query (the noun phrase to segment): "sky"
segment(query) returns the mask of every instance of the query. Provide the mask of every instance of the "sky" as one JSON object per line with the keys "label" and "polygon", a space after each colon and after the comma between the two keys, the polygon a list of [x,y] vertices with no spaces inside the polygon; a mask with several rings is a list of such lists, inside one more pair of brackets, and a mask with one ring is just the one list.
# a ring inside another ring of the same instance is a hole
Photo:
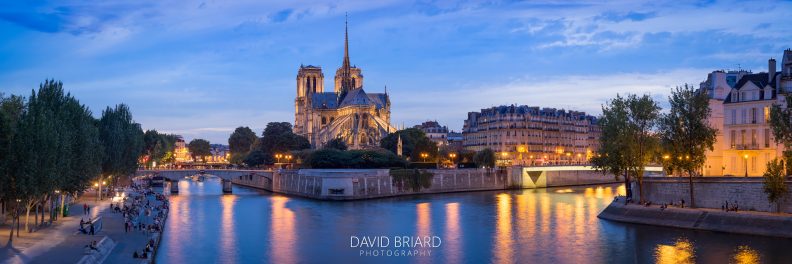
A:
{"label": "sky", "polygon": [[61,1],[0,1],[0,92],[27,96],[47,78],[62,80],[65,89],[90,108],[97,117],[105,107],[126,103],[141,127],[226,144],[229,135],[237,126],[249,126],[259,134],[269,121],[293,122],[297,70],[301,64],[323,66],[326,90],[332,90],[332,76],[343,59],[344,16],[348,13],[350,62],[363,70],[365,91],[381,93],[387,85],[392,104],[392,124],[410,126],[432,119],[459,132],[468,112],[499,105],[525,105],[569,109],[600,115],[602,104],[619,93],[649,94],[665,105],[671,88],[687,83],[697,86],[712,70],[741,68],[758,72],[766,71],[768,58],[779,58],[784,50],[792,47],[792,1],[388,1],[261,1],[243,0],[227,1],[151,0],[87,1],[65,0]]}

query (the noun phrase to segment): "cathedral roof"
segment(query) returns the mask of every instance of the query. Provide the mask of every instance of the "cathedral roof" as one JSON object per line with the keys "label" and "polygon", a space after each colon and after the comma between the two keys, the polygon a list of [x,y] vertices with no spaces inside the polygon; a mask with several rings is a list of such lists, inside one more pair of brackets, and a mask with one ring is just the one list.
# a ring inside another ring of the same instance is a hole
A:
{"label": "cathedral roof", "polygon": [[341,107],[355,105],[376,105],[372,100],[365,92],[362,88],[355,89],[349,90],[345,96],[340,104]]}
{"label": "cathedral roof", "polygon": [[321,93],[314,93],[312,96],[312,108],[317,109],[333,109],[338,108],[337,94],[333,92],[323,92]]}
{"label": "cathedral roof", "polygon": [[383,93],[370,93],[368,94],[367,94],[369,98],[377,107],[378,108],[383,108],[387,105],[388,99],[388,98],[387,94]]}

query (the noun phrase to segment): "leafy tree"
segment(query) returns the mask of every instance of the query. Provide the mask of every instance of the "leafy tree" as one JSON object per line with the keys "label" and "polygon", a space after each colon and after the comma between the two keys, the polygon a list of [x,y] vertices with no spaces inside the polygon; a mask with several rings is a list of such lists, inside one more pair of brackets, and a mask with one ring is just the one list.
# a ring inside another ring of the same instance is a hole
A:
{"label": "leafy tree", "polygon": [[663,115],[659,123],[661,144],[669,159],[664,164],[674,171],[683,171],[688,174],[689,182],[690,203],[691,207],[695,207],[692,178],[698,174],[697,170],[703,166],[706,160],[706,150],[712,150],[716,139],[717,130],[709,125],[707,119],[711,111],[709,107],[709,99],[706,93],[696,93],[692,86],[687,85],[683,87],[678,87],[674,90],[669,98],[670,109],[668,113]]}
{"label": "leafy tree", "polygon": [[783,153],[784,158],[786,161],[786,175],[792,174],[792,107],[789,103],[792,99],[792,95],[787,94],[786,97],[785,105],[775,104],[770,108],[769,124],[776,141],[783,144],[785,150]]}
{"label": "leafy tree", "polygon": [[343,139],[339,137],[340,138],[336,138],[329,141],[324,145],[324,148],[328,148],[340,150],[347,150],[348,148],[347,144],[346,143]]}
{"label": "leafy tree", "polygon": [[228,140],[229,145],[229,149],[231,153],[231,164],[241,164],[244,158],[250,151],[254,143],[257,139],[256,134],[248,127],[237,127],[233,133],[230,136]]}
{"label": "leafy tree", "polygon": [[257,167],[266,163],[269,157],[271,160],[271,156],[267,156],[263,151],[256,149],[251,151],[250,151],[243,161],[247,166],[253,167]]}
{"label": "leafy tree", "polygon": [[[658,141],[654,132],[660,109],[656,102],[647,95],[639,96],[630,94],[626,98],[618,95],[603,106],[603,114],[599,121],[602,129],[600,140],[600,147],[596,157],[592,158],[593,165],[598,170],[616,175],[624,174],[625,183],[628,197],[632,196],[630,181],[631,177],[637,179],[639,190],[644,186],[642,181],[645,167],[651,161],[658,148]],[[640,190],[640,200],[643,201],[643,192]]]}
{"label": "leafy tree", "polygon": [[395,154],[397,151],[398,136],[400,136],[402,140],[402,154],[410,158],[411,161],[422,161],[425,159],[419,155],[425,152],[428,156],[425,160],[436,160],[438,153],[437,144],[430,140],[423,131],[417,128],[407,128],[409,129],[400,130],[390,134],[380,140],[380,147],[389,150]]}
{"label": "leafy tree", "polygon": [[478,152],[477,152],[473,158],[474,163],[479,167],[484,167],[489,169],[494,168],[495,164],[495,153],[492,149],[488,148],[485,149]]}
{"label": "leafy tree", "polygon": [[129,175],[135,172],[138,167],[138,159],[144,150],[143,132],[139,124],[134,122],[128,106],[121,104],[112,108],[108,107],[102,112],[102,116],[99,121],[99,137],[104,147],[105,157],[102,167],[102,175],[112,176],[112,182],[114,182],[120,177]]}
{"label": "leafy tree", "polygon": [[17,189],[17,175],[13,173],[11,160],[12,150],[11,145],[17,132],[17,126],[25,109],[24,98],[12,95],[7,97],[0,92],[0,182],[4,183],[0,185],[0,200],[4,201],[3,206],[9,203],[12,205],[12,214],[11,231],[7,245],[12,245],[13,239],[14,224],[18,219],[18,209],[16,204],[12,202],[19,198],[19,192]]}
{"label": "leafy tree", "polygon": [[406,163],[404,160],[393,153],[385,150],[352,150],[344,151],[332,148],[326,148],[314,151],[309,154],[305,163],[308,167],[315,168],[383,168],[404,167]]}
{"label": "leafy tree", "polygon": [[194,139],[189,142],[187,146],[194,160],[196,160],[196,157],[201,157],[202,162],[206,162],[206,156],[211,156],[211,147],[210,143],[206,140],[202,139]]}
{"label": "leafy tree", "polygon": [[767,195],[768,201],[776,204],[776,211],[780,213],[781,211],[781,203],[787,194],[788,188],[785,181],[784,164],[783,160],[774,159],[767,164],[767,171],[764,173],[763,178],[764,191]]}
{"label": "leafy tree", "polygon": [[[256,150],[261,151],[253,156],[254,159],[245,158],[245,163],[249,166],[254,166],[262,164],[271,164],[275,162],[274,155],[277,153],[286,153],[291,151],[307,149],[311,147],[310,142],[304,137],[293,133],[292,130],[291,124],[287,122],[273,122],[268,123],[260,138],[255,141],[252,148],[251,153]],[[248,162],[250,160],[252,164]]]}

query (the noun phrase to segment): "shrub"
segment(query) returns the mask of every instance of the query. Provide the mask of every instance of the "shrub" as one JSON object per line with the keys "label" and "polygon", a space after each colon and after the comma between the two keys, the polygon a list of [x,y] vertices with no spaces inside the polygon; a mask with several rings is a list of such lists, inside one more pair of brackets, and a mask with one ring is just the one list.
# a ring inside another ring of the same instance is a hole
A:
{"label": "shrub", "polygon": [[330,148],[326,148],[314,151],[307,156],[305,166],[312,168],[357,168],[361,169],[372,168],[380,168],[405,167],[405,161],[391,152],[382,150],[357,150],[343,151]]}

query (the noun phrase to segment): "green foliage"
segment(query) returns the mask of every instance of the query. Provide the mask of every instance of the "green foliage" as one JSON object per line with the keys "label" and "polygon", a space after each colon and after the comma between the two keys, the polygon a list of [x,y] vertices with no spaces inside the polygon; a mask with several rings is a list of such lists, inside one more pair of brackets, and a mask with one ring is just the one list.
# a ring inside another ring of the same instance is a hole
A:
{"label": "green foliage", "polygon": [[329,141],[324,145],[324,148],[328,148],[340,150],[347,150],[348,148],[347,144],[346,143],[343,139],[339,137],[340,138],[336,138]]}
{"label": "green foliage", "polygon": [[311,168],[380,168],[405,167],[405,161],[391,152],[383,150],[354,150],[344,151],[331,148],[326,148],[314,151],[307,155],[304,165]]}
{"label": "green foliage", "polygon": [[405,186],[411,190],[417,192],[423,189],[427,189],[431,187],[433,175],[432,173],[425,170],[413,169],[391,169],[390,174],[398,186]]}
{"label": "green foliage", "polygon": [[102,112],[102,116],[99,122],[99,136],[105,151],[105,158],[102,167],[102,173],[105,175],[119,176],[126,176],[135,172],[138,167],[138,159],[144,150],[143,132],[139,124],[134,122],[129,108],[123,103],[112,108],[108,107]]}
{"label": "green foliage", "polygon": [[768,201],[772,203],[776,203],[777,209],[780,213],[780,203],[787,194],[788,188],[786,184],[784,171],[785,169],[783,160],[775,159],[767,164],[767,171],[764,173],[763,178],[764,191],[767,195]]}
{"label": "green foliage", "polygon": [[[782,143],[788,150],[792,149],[792,106],[788,103],[784,106],[774,103],[770,110],[769,124],[772,130],[774,139],[778,142]],[[787,94],[786,97],[786,102],[792,102],[792,95]]]}
{"label": "green foliage", "polygon": [[153,161],[159,164],[169,163],[173,162],[173,158],[172,154],[175,149],[175,144],[177,139],[177,135],[165,134],[161,134],[154,130],[147,130],[144,134],[144,155],[149,157],[146,165],[153,165]]}
{"label": "green foliage", "polygon": [[669,157],[663,164],[670,170],[687,172],[689,176],[694,176],[703,165],[706,160],[706,151],[713,149],[717,130],[709,125],[707,119],[711,111],[709,107],[709,99],[706,93],[696,93],[691,86],[686,85],[682,87],[677,87],[669,98],[671,109],[661,117],[659,124],[660,135],[663,155]]}
{"label": "green foliage", "polygon": [[187,146],[194,160],[196,160],[196,157],[201,157],[202,162],[206,162],[206,156],[211,156],[211,146],[208,140],[201,139],[194,139],[188,143]]}
{"label": "green foliage", "polygon": [[628,195],[630,195],[629,182],[630,178],[636,178],[641,189],[645,166],[651,162],[659,147],[657,136],[653,131],[659,116],[660,108],[654,100],[647,95],[639,96],[631,94],[625,97],[618,95],[603,106],[603,113],[599,121],[602,131],[598,153],[591,161],[596,169],[616,176],[626,174],[625,181],[628,187]]}
{"label": "green foliage", "polygon": [[410,161],[423,161],[424,159],[420,154],[425,153],[429,156],[425,159],[429,161],[436,160],[438,153],[437,144],[433,142],[427,137],[423,131],[417,128],[407,128],[409,129],[400,130],[390,134],[380,140],[380,147],[397,154],[397,147],[398,137],[401,136],[402,144],[402,154],[407,157],[410,157]]}
{"label": "green foliage", "polygon": [[480,151],[475,154],[473,158],[473,162],[475,163],[477,167],[492,168],[495,166],[495,154],[493,150],[489,148]]}
{"label": "green foliage", "polygon": [[[8,174],[9,168],[12,164],[10,162],[11,149],[10,146],[15,134],[17,130],[17,125],[25,109],[24,97],[12,95],[7,98],[4,94],[0,93],[0,182],[9,183],[14,179]],[[13,193],[14,191],[11,184],[2,184],[0,187],[0,199],[5,200],[11,200],[15,199]]]}
{"label": "green foliage", "polygon": [[[304,137],[294,134],[290,123],[286,122],[270,122],[263,132],[262,137],[257,139],[254,143],[250,154],[244,160],[248,166],[257,166],[263,164],[271,164],[275,162],[274,154],[279,153],[286,153],[291,151],[307,149],[311,147],[310,142]],[[253,155],[255,151],[259,151]]]}
{"label": "green foliage", "polygon": [[250,151],[254,143],[257,139],[256,134],[248,127],[237,127],[233,133],[230,136],[228,140],[229,145],[229,149],[231,153],[230,163],[235,164],[241,164],[244,158]]}

